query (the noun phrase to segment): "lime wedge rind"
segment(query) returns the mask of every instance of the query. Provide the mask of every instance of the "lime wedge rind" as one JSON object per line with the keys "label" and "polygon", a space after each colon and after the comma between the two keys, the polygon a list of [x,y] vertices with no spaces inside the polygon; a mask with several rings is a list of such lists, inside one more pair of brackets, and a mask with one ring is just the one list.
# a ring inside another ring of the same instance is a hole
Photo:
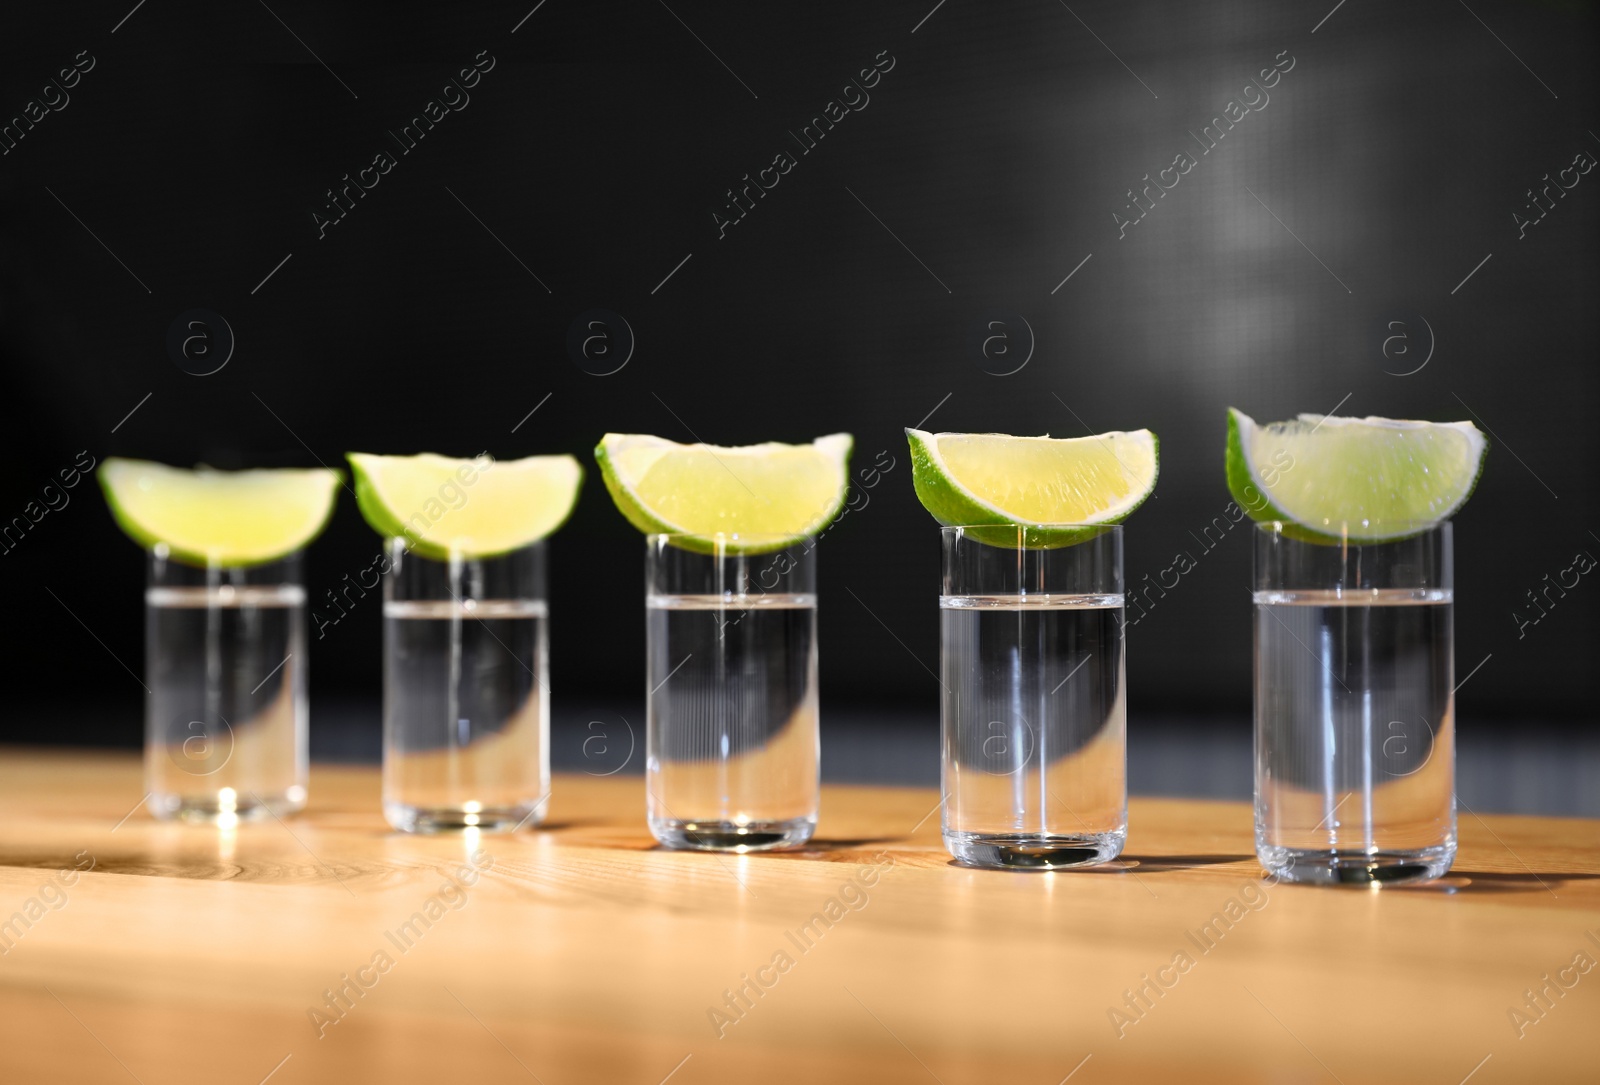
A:
{"label": "lime wedge rind", "polygon": [[[384,539],[403,539],[410,553],[432,560],[493,558],[526,547],[554,533],[570,519],[581,489],[584,469],[572,455],[535,456],[501,462],[487,456],[458,460],[429,453],[407,456],[347,453],[354,479],[357,505],[367,523]],[[477,531],[463,533],[461,519],[451,513],[470,507]]]}
{"label": "lime wedge rind", "polygon": [[[848,462],[854,439],[849,433],[829,434],[803,446],[773,442],[744,446],[684,445],[648,435],[607,433],[593,450],[603,483],[616,506],[631,525],[648,536],[661,536],[672,547],[706,555],[753,555],[778,552],[807,541],[826,528],[843,507],[848,491]],[[736,482],[713,506],[683,510],[676,519],[660,510],[661,496],[643,492],[650,469],[663,459],[685,462],[692,457],[699,461],[696,469],[710,475],[708,483]],[[745,484],[742,475],[759,473],[747,469],[787,459],[815,492],[825,491],[825,497],[774,513],[770,507],[774,499],[782,500],[782,476],[768,476],[753,488]],[[777,517],[779,530],[717,530],[712,522],[745,518],[758,513]]]}
{"label": "lime wedge rind", "polygon": [[603,439],[593,450],[603,483],[617,508],[636,529],[648,535],[664,534],[669,535],[681,534],[681,530],[654,515],[642,504],[634,498],[620,478]]}
{"label": "lime wedge rind", "polygon": [[[1122,523],[1152,495],[1159,475],[1159,438],[1149,430],[1118,431],[1081,438],[1020,438],[1003,435],[936,434],[908,427],[906,431],[912,458],[913,484],[920,502],[943,527],[964,527],[967,536],[989,545],[1014,548],[1020,544],[1026,549],[1050,549],[1079,544],[1104,533],[1104,527]],[[970,489],[954,476],[939,452],[938,443],[944,437],[988,437],[1007,442],[1039,442],[1056,448],[1094,450],[1122,445],[1127,453],[1140,456],[1140,465],[1122,464],[1126,477],[1131,480],[1148,456],[1148,472],[1114,500],[1071,523],[1029,519],[1010,512]]]}
{"label": "lime wedge rind", "polygon": [[1292,519],[1271,500],[1271,487],[1265,489],[1256,485],[1251,467],[1246,461],[1243,450],[1244,437],[1241,431],[1241,418],[1249,425],[1253,425],[1253,421],[1234,408],[1228,408],[1228,436],[1226,450],[1226,476],[1229,488],[1235,500],[1254,521],[1263,523],[1272,522],[1294,523]]}
{"label": "lime wedge rind", "polygon": [[1020,524],[1013,522],[986,524],[940,524],[944,530],[960,531],[965,538],[973,539],[986,545],[1009,549],[1046,550],[1074,546],[1101,536],[1120,526],[1122,519],[1098,524]]}
{"label": "lime wedge rind", "polygon": [[109,457],[95,473],[114,521],[134,542],[149,550],[165,549],[166,556],[186,564],[204,567],[243,568],[280,560],[304,548],[323,532],[332,515],[343,473],[333,468],[224,471],[203,466],[190,470],[147,461]]}
{"label": "lime wedge rind", "polygon": [[719,534],[660,532],[648,532],[647,539],[660,540],[677,549],[715,557],[739,557],[775,554],[806,543],[815,537],[816,533],[797,535],[749,535],[741,533]]}
{"label": "lime wedge rind", "polygon": [[[1228,489],[1241,508],[1257,523],[1277,523],[1287,537],[1322,544],[1394,542],[1424,533],[1456,514],[1471,496],[1481,478],[1489,441],[1471,422],[1436,423],[1375,417],[1360,418],[1302,414],[1294,421],[1262,425],[1235,408],[1229,408],[1225,466]],[[1282,482],[1296,482],[1298,492]]]}

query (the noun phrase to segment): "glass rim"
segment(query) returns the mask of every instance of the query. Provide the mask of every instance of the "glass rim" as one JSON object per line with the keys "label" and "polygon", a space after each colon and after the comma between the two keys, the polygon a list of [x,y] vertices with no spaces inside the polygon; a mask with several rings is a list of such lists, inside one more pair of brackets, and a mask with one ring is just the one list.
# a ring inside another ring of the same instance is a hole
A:
{"label": "glass rim", "polygon": [[1076,530],[1080,531],[1093,530],[1100,531],[1112,529],[1121,530],[1125,525],[1121,523],[1047,522],[1030,523],[1014,522],[992,522],[986,523],[953,525],[939,524],[941,532],[969,532],[981,530],[990,531],[997,529],[1015,529],[1019,531],[1053,531]]}
{"label": "glass rim", "polygon": [[142,548],[149,560],[178,565],[183,567],[204,570],[256,570],[301,559],[310,547],[310,543],[275,557],[220,561],[210,554],[202,561],[195,561],[191,555],[174,551],[168,543],[158,541]]}
{"label": "glass rim", "polygon": [[507,550],[501,550],[490,553],[479,553],[457,548],[449,548],[444,551],[444,556],[436,557],[420,548],[419,542],[404,534],[397,535],[387,534],[382,536],[384,548],[392,551],[397,543],[403,548],[406,556],[443,563],[458,559],[462,562],[489,561],[522,553],[544,545],[549,541],[553,532]]}
{"label": "glass rim", "polygon": [[[1439,520],[1366,518],[1358,520],[1323,520],[1320,525],[1280,519],[1252,521],[1254,528],[1263,534],[1294,538],[1294,532],[1307,532],[1322,536],[1328,541],[1345,540],[1366,545],[1403,541],[1452,527],[1454,521],[1448,518]],[[1374,536],[1370,531],[1382,532]]]}
{"label": "glass rim", "polygon": [[647,542],[686,540],[701,542],[712,542],[720,540],[731,543],[767,543],[784,540],[796,545],[821,536],[821,532],[805,533],[773,532],[678,532],[650,532],[645,535]]}

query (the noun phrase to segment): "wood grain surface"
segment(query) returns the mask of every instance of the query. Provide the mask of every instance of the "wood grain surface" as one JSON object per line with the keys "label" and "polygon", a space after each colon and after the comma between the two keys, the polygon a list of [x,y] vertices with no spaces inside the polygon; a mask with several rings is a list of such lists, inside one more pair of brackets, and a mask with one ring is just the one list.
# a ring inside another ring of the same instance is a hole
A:
{"label": "wood grain surface", "polygon": [[1126,861],[1116,869],[1046,874],[977,871],[952,865],[941,845],[933,790],[826,787],[818,840],[802,852],[744,857],[664,852],[647,835],[639,778],[557,776],[548,826],[514,835],[401,836],[380,818],[376,769],[315,766],[307,814],[226,831],[152,822],[143,810],[137,758],[11,749],[0,764],[0,1082],[262,1083],[399,1081],[693,1083],[716,1082],[1288,1082],[1596,1082],[1600,1070],[1600,822],[1461,814],[1461,852],[1451,876],[1425,888],[1340,890],[1267,884],[1253,855],[1248,805],[1135,798]]}

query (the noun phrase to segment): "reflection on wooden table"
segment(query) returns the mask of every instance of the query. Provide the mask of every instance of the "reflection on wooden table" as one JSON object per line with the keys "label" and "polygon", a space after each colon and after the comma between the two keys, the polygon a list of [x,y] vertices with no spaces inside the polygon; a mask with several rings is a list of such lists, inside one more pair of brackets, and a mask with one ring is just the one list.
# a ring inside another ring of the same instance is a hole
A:
{"label": "reflection on wooden table", "polygon": [[827,787],[817,841],[802,852],[745,857],[663,852],[648,837],[639,778],[557,776],[548,826],[534,833],[406,837],[387,830],[379,811],[376,769],[316,766],[306,815],[224,831],[152,822],[142,809],[136,757],[9,750],[0,757],[0,1073],[5,1082],[304,1082],[440,1080],[574,1082],[958,1082],[1295,1081],[1476,1083],[1594,1081],[1600,971],[1600,821],[1477,816],[1463,810],[1457,867],[1442,883],[1410,889],[1332,890],[1269,884],[1254,860],[1247,805],[1135,798],[1125,861],[1110,869],[1050,874],[980,872],[951,865],[941,845],[933,790]]}

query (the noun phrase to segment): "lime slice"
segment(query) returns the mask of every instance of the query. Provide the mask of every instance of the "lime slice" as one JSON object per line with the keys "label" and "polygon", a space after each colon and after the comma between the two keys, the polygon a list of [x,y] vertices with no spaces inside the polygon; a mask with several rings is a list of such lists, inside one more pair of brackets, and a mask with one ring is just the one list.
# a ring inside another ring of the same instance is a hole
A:
{"label": "lime slice", "polygon": [[276,560],[304,547],[320,533],[330,517],[341,481],[340,473],[330,469],[289,469],[222,471],[203,466],[190,470],[144,461],[108,457],[96,473],[116,522],[130,537],[146,548],[166,547],[173,558],[197,565],[242,566]]}
{"label": "lime slice", "polygon": [[575,505],[584,472],[572,455],[547,455],[499,462],[486,455],[475,459],[456,459],[428,453],[411,456],[397,456],[350,453],[358,506],[369,525],[386,538],[405,538],[414,553],[433,559],[490,557],[516,550],[551,534],[567,520]]}
{"label": "lime slice", "polygon": [[1315,541],[1346,539],[1377,541],[1404,537],[1448,518],[1467,501],[1481,472],[1487,447],[1485,436],[1469,422],[1442,423],[1302,414],[1297,420],[1260,425],[1241,412],[1230,407],[1226,456],[1227,482],[1236,501],[1255,521],[1282,521],[1295,526],[1292,534]]}
{"label": "lime slice", "polygon": [[682,534],[681,547],[708,552],[716,540],[730,553],[757,553],[776,550],[820,531],[844,504],[848,479],[848,459],[854,441],[850,434],[840,433],[817,438],[812,444],[793,445],[774,442],[738,447],[677,443],[649,435],[606,434],[595,450],[602,477],[619,510],[634,526],[647,533]]}
{"label": "lime slice", "polygon": [[[1094,533],[1055,525],[1107,525],[1121,522],[1152,493],[1158,475],[1158,439],[1150,430],[1117,431],[1081,438],[1059,439],[988,434],[931,433],[908,428],[915,490],[924,507],[943,525],[1016,524],[1026,528],[1023,542],[1027,547],[1050,548],[1077,542]],[[1018,543],[1015,529],[995,532],[971,532],[979,540],[1008,546]]]}

